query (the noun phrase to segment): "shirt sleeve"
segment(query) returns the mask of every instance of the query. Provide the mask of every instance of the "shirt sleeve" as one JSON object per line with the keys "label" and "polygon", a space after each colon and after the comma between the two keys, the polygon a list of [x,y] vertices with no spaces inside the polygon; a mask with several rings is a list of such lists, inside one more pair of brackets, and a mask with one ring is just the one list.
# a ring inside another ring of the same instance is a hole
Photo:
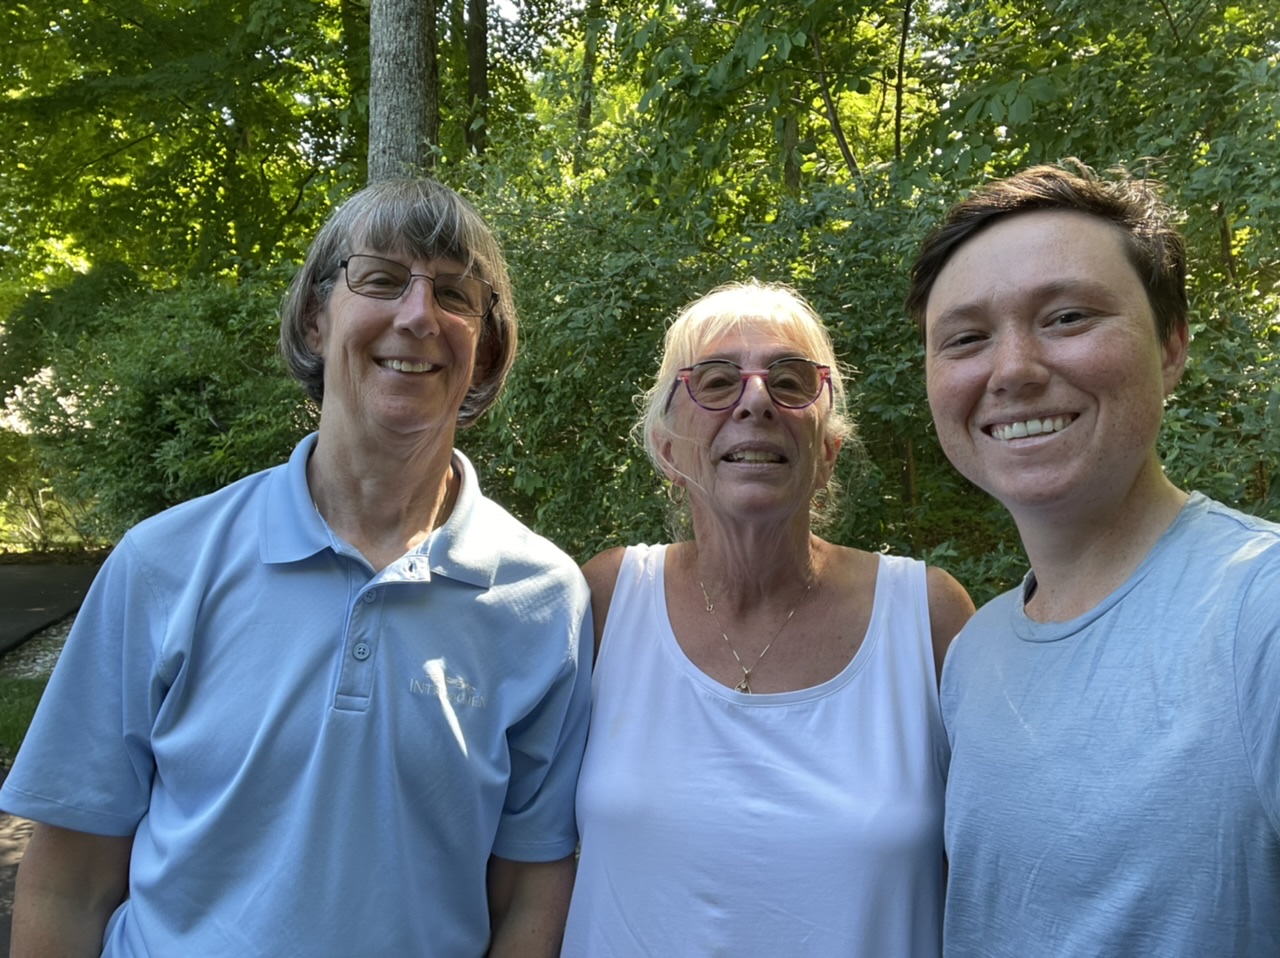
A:
{"label": "shirt sleeve", "polygon": [[493,847],[494,855],[516,861],[553,861],[574,853],[578,841],[574,808],[576,788],[588,728],[593,630],[587,587],[575,570],[577,576],[563,621],[565,651],[560,669],[538,706],[508,731],[511,772],[502,819]]}
{"label": "shirt sleeve", "polygon": [[0,807],[16,815],[60,827],[109,836],[130,836],[148,808],[154,769],[149,733],[164,690],[154,666],[154,637],[162,633],[164,615],[141,568],[132,540],[127,535],[106,561],[86,596],[0,797]]}
{"label": "shirt sleeve", "polygon": [[1235,646],[1235,670],[1238,704],[1245,747],[1262,803],[1278,839],[1280,839],[1280,693],[1280,604],[1275,597],[1280,596],[1280,545],[1269,550],[1256,560],[1266,564],[1252,582],[1242,601]]}

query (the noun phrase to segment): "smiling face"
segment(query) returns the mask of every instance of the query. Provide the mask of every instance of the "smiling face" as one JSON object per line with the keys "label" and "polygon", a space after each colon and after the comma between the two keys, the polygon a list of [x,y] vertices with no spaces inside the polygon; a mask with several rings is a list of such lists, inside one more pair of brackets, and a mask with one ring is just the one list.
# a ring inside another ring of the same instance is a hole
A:
{"label": "smiling face", "polygon": [[[771,398],[761,376],[749,377],[741,401],[731,409],[712,412],[695,404],[682,383],[672,396],[670,409],[657,444],[664,471],[672,482],[686,487],[695,515],[720,514],[737,520],[770,518],[783,521],[807,514],[813,494],[829,481],[841,441],[828,433],[825,420],[830,399],[825,391],[817,402],[801,410],[778,406]],[[763,369],[782,358],[808,358],[800,345],[774,324],[747,324],[710,342],[694,357],[694,363],[715,359],[730,360],[745,369]]]}
{"label": "smiling face", "polygon": [[989,226],[959,247],[936,278],[925,309],[926,367],[929,400],[939,439],[949,459],[969,480],[1001,501],[1017,518],[1020,510],[1122,507],[1146,479],[1161,474],[1155,448],[1165,399],[1179,380],[1186,357],[1186,328],[1160,343],[1144,286],[1126,255],[1123,234],[1108,222],[1077,211],[1047,210],[1014,214]]}
{"label": "smiling face", "polygon": [[[445,439],[451,444],[457,413],[476,374],[477,352],[482,318],[448,314],[434,302],[430,282],[417,277],[398,300],[381,300],[355,294],[341,276],[328,300],[317,315],[308,336],[308,346],[324,359],[324,398],[321,411],[321,429],[352,442],[398,438]],[[409,266],[414,274],[459,273],[462,265],[448,260],[413,259],[393,252],[359,249],[360,253],[386,256]]]}

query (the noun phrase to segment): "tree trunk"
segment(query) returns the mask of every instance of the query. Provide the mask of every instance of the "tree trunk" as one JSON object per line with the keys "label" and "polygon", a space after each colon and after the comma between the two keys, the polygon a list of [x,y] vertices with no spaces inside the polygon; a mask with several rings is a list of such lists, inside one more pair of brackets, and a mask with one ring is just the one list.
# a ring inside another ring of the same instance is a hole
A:
{"label": "tree trunk", "polygon": [[1223,203],[1219,202],[1214,208],[1217,216],[1219,235],[1219,243],[1224,271],[1230,284],[1234,287],[1237,279],[1233,235],[1230,221]]}
{"label": "tree trunk", "polygon": [[811,38],[817,66],[817,79],[830,126],[848,170],[856,177],[860,175],[860,169],[848,144],[831,92],[819,37],[815,34]]}
{"label": "tree trunk", "polygon": [[467,147],[478,154],[483,154],[486,146],[487,109],[489,98],[488,69],[488,35],[487,0],[467,0],[468,16],[467,20],[466,43],[468,70],[467,92],[470,106],[466,137]]}
{"label": "tree trunk", "polygon": [[597,50],[602,19],[601,0],[589,0],[585,18],[584,50],[580,82],[579,98],[572,167],[573,176],[578,176],[585,170],[587,163],[587,154],[592,127],[592,116],[594,108],[594,78],[597,60]]}
{"label": "tree trunk", "polygon": [[440,143],[440,86],[439,53],[438,8],[437,0],[422,0],[425,20],[425,82],[426,86],[424,106],[425,114],[425,136],[427,153],[426,166],[433,167],[434,155],[429,150]]}
{"label": "tree trunk", "polygon": [[784,185],[789,194],[795,195],[799,194],[801,183],[801,169],[796,160],[796,152],[799,145],[799,129],[794,102],[788,102],[785,107],[786,112],[783,118],[783,134],[782,141],[784,178]]}
{"label": "tree trunk", "polygon": [[421,172],[428,164],[426,47],[427,43],[426,5],[419,0],[372,0],[370,8],[370,64],[368,181]]}

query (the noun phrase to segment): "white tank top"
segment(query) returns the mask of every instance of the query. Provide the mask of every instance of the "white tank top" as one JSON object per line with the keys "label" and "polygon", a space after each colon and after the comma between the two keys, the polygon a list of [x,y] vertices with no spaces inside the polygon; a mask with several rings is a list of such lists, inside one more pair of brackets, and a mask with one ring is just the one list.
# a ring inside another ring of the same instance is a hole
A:
{"label": "white tank top", "polygon": [[581,855],[562,955],[568,958],[679,958],[684,955],[741,958],[936,958],[940,955],[943,890],[942,810],[947,749],[938,703],[923,563],[881,555],[871,621],[859,651],[837,676],[813,688],[774,694],[743,694],[722,686],[693,665],[676,641],[667,614],[663,581],[664,546],[630,546],[621,565],[593,678],[593,714],[577,795]]}

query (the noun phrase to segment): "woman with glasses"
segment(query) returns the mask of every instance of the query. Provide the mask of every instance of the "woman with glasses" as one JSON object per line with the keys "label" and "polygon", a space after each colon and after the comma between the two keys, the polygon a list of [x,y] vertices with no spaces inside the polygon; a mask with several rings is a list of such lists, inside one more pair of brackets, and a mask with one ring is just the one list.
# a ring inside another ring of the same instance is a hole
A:
{"label": "woman with glasses", "polygon": [[924,958],[939,955],[943,875],[942,812],[946,743],[937,703],[937,680],[946,646],[974,608],[953,577],[916,561],[836,546],[811,531],[842,447],[854,441],[844,387],[829,335],[808,303],[789,288],[752,282],[721,287],[687,307],[668,330],[657,381],[643,398],[642,441],[685,512],[687,534],[671,544],[611,549],[588,561],[597,645],[591,729],[577,794],[581,852],[563,953],[568,958],[671,956]]}
{"label": "woman with glasses", "polygon": [[586,732],[590,639],[578,640],[589,609],[586,583],[571,560],[483,496],[469,460],[454,448],[456,430],[474,421],[496,399],[515,353],[516,317],[502,252],[481,217],[458,194],[428,180],[391,180],[356,193],[322,227],[283,307],[281,341],[289,367],[320,407],[319,426],[284,464],[144,521],[113,550],[84,606],[1,798],[6,808],[39,822],[21,871],[13,918],[15,952],[128,956],[555,956],[573,876],[574,790]]}

